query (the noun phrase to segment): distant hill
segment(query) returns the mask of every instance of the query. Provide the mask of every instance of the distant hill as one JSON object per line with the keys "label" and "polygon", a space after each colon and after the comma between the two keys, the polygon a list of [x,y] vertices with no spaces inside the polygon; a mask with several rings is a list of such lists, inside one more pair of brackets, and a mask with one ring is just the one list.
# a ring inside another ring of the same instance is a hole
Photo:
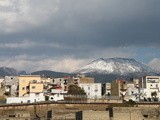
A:
{"label": "distant hill", "polygon": [[60,77],[71,76],[75,76],[75,74],[65,73],[61,72],[57,72],[48,70],[43,70],[34,72],[30,73],[33,75],[38,75],[50,77],[58,77],[56,78]]}
{"label": "distant hill", "polygon": [[26,73],[27,72],[23,71],[18,72],[16,69],[8,67],[0,67],[0,75],[1,77],[8,76],[14,76],[21,75],[25,75]]}
{"label": "distant hill", "polygon": [[18,75],[17,69],[16,71],[14,68],[4,67],[0,67],[0,75],[1,77],[8,76],[14,76]]}

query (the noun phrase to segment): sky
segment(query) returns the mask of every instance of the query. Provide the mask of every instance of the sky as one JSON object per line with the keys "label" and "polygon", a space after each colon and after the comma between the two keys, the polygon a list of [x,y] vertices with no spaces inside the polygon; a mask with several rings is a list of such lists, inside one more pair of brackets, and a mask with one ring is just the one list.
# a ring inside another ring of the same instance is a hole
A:
{"label": "sky", "polygon": [[0,0],[0,66],[13,67],[18,70],[24,70],[28,72],[31,72],[39,70],[49,70],[65,72],[71,72],[80,68],[92,61],[99,58],[110,58],[114,57],[129,58],[133,58],[159,71],[160,71],[160,0],[84,0],[86,1],[78,0],[6,0]]}

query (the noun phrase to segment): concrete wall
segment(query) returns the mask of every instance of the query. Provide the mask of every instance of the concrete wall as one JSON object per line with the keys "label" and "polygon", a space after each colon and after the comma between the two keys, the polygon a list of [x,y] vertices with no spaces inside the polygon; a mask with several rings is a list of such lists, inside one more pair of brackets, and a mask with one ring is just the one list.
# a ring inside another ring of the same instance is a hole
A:
{"label": "concrete wall", "polygon": [[49,101],[53,101],[64,100],[64,96],[61,94],[58,93],[50,96],[49,97]]}
{"label": "concrete wall", "polygon": [[[109,120],[109,112],[107,111],[96,111],[90,110],[88,111],[83,111],[83,120]],[[124,119],[122,120],[126,120],[128,119]],[[117,118],[117,120],[118,120],[118,119]]]}
{"label": "concrete wall", "polygon": [[143,116],[141,112],[141,108],[135,107],[137,108],[131,107],[116,107],[114,108],[113,109],[113,117],[111,117],[111,120],[142,120],[143,118]]}
{"label": "concrete wall", "polygon": [[111,95],[114,96],[120,96],[120,89],[119,91],[120,87],[120,83],[117,81],[112,81],[111,84]]}
{"label": "concrete wall", "polygon": [[51,110],[47,112],[47,116],[46,119],[48,120],[52,119],[50,120],[82,120],[82,111],[77,110],[79,111],[75,110]]}

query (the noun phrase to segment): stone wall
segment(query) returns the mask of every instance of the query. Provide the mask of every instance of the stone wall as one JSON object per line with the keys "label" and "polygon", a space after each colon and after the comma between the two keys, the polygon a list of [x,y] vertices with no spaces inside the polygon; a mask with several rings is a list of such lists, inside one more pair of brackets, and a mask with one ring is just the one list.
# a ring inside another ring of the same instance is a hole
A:
{"label": "stone wall", "polygon": [[109,120],[109,112],[107,111],[96,111],[90,110],[88,111],[83,111],[83,120]]}
{"label": "stone wall", "polygon": [[141,108],[135,107],[116,107],[114,108],[113,109],[113,117],[111,117],[111,120],[143,120],[144,117],[143,116],[141,112]]}

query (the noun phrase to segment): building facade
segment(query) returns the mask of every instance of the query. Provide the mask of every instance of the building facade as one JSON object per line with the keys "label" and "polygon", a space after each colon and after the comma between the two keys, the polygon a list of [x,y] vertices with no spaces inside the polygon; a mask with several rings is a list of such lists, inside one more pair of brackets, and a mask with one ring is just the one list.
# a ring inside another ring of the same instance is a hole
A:
{"label": "building facade", "polygon": [[[145,94],[145,98],[151,98],[155,97],[160,98],[160,76],[146,76],[142,78],[142,87],[143,91]],[[152,94],[155,93],[155,95]]]}
{"label": "building facade", "polygon": [[119,96],[119,97],[126,94],[127,86],[127,84],[125,80],[114,80],[116,81],[112,81],[111,84],[111,95],[114,96]]}
{"label": "building facade", "polygon": [[81,83],[83,84],[80,83],[79,85],[83,90],[84,88],[84,92],[85,91],[87,96],[89,97],[87,98],[101,98],[102,96],[102,90],[101,83]]}

